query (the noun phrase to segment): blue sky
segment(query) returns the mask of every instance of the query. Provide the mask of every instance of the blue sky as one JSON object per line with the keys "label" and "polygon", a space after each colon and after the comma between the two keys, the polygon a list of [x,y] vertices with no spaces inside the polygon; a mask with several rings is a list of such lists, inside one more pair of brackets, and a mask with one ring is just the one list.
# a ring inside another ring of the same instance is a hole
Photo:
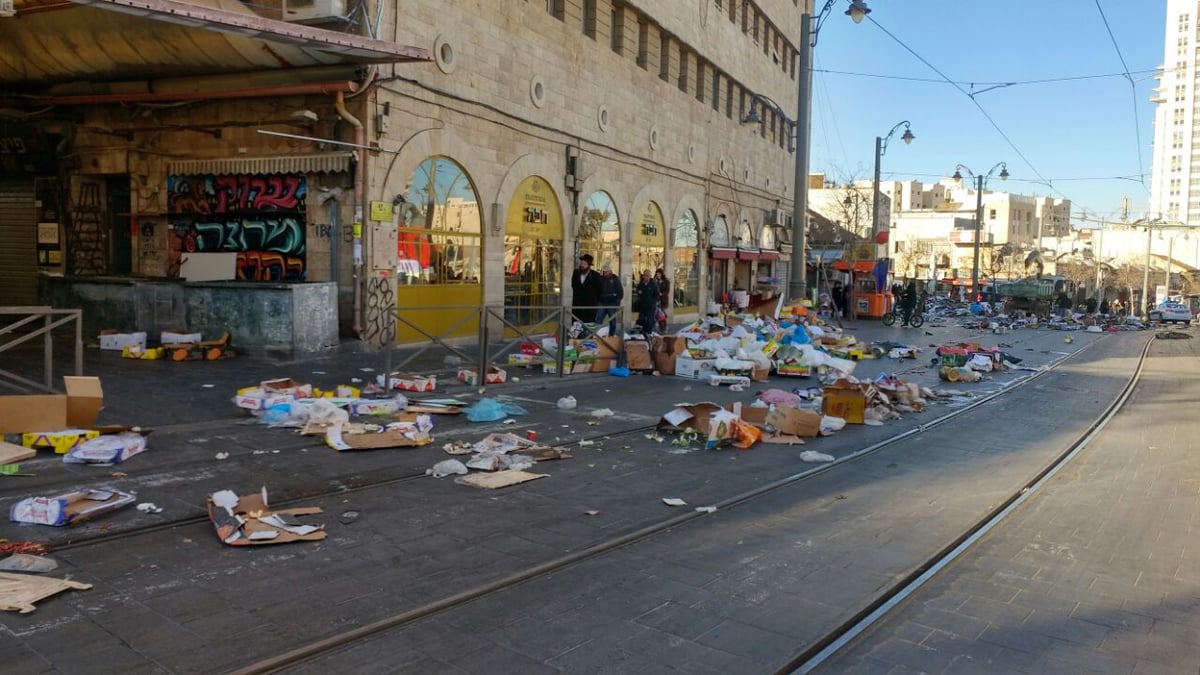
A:
{"label": "blue sky", "polygon": [[[812,151],[810,170],[839,181],[870,178],[874,160],[874,137],[885,135],[898,121],[909,120],[917,139],[906,147],[895,134],[882,161],[883,179],[918,179],[930,182],[951,174],[959,162],[980,173],[1004,160],[1012,177],[1002,188],[1027,194],[1048,194],[1073,200],[1072,222],[1078,224],[1080,211],[1115,218],[1123,195],[1129,195],[1133,219],[1147,208],[1154,105],[1148,101],[1156,82],[1147,71],[1157,68],[1163,59],[1165,0],[1099,0],[1126,63],[1136,82],[1137,118],[1129,80],[1118,77],[1004,87],[976,95],[976,99],[1013,143],[1009,144],[968,97],[949,84],[815,72],[813,82]],[[1120,73],[1124,70],[1094,0],[1010,0],[1006,2],[927,0],[868,0],[873,14],[858,26],[842,14],[845,3],[840,0],[820,31],[814,64],[817,69],[941,80],[939,75],[885,33],[885,29],[951,79],[962,83],[1006,82]],[[1063,179],[1132,176],[1146,172],[1145,183],[1127,180],[1067,180]],[[1039,180],[1039,176],[1052,181],[1054,189],[1019,179]],[[989,188],[1001,188],[995,178]]]}

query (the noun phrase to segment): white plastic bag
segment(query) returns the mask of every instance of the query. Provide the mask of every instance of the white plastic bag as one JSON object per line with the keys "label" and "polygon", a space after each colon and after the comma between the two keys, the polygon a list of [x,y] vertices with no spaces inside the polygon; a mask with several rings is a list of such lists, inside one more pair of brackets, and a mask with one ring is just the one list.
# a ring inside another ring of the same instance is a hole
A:
{"label": "white plastic bag", "polygon": [[577,406],[577,402],[574,396],[568,395],[568,396],[560,398],[557,403],[557,408],[561,410],[574,410]]}
{"label": "white plastic bag", "polygon": [[309,420],[316,424],[346,424],[349,420],[349,413],[344,409],[339,407],[324,399],[316,399],[310,407],[309,416]]}
{"label": "white plastic bag", "polygon": [[436,463],[433,468],[427,470],[425,475],[430,475],[436,478],[442,478],[451,475],[464,475],[468,473],[467,467],[460,461],[453,459],[447,459]]}

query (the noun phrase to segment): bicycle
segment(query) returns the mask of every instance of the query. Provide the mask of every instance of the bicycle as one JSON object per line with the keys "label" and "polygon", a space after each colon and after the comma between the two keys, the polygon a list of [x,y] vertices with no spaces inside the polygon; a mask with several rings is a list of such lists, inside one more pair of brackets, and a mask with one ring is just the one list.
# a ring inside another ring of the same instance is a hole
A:
{"label": "bicycle", "polygon": [[[904,317],[902,311],[895,307],[893,310],[883,315],[881,319],[883,325],[889,327],[895,325],[897,321],[904,323]],[[909,318],[908,325],[917,328],[921,327],[924,322],[924,318],[921,312],[914,312]]]}

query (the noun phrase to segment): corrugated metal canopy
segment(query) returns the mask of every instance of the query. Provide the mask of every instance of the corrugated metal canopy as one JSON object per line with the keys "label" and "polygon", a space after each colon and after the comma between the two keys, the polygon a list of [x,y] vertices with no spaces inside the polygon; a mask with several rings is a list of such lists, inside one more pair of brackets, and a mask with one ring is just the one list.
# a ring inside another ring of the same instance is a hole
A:
{"label": "corrugated metal canopy", "polygon": [[354,152],[336,152],[319,154],[263,157],[241,157],[180,160],[168,162],[167,168],[170,175],[230,174],[239,173],[265,175],[281,173],[328,173],[349,171],[354,157]]}
{"label": "corrugated metal canopy", "polygon": [[259,16],[237,0],[198,0],[189,3],[176,0],[84,0],[94,6],[39,5],[29,0],[17,0],[17,18],[0,20],[0,82],[20,85],[45,84],[74,80],[112,80],[318,66],[348,63],[394,62],[432,59],[428,50]]}

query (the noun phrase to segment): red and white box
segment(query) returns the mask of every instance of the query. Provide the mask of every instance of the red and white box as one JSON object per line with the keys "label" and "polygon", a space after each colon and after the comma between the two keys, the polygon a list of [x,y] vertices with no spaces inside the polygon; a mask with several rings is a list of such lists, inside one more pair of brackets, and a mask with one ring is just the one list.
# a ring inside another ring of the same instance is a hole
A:
{"label": "red and white box", "polygon": [[[497,367],[490,367],[487,371],[484,380],[484,384],[500,384],[506,382],[507,378],[507,374],[505,370]],[[471,386],[475,386],[479,384],[479,379],[478,370],[474,368],[460,369],[457,374],[457,379]]]}
{"label": "red and white box", "polygon": [[393,388],[405,391],[420,392],[431,392],[435,391],[437,383],[436,376],[409,375],[401,374],[393,376],[390,380],[393,384]]}

